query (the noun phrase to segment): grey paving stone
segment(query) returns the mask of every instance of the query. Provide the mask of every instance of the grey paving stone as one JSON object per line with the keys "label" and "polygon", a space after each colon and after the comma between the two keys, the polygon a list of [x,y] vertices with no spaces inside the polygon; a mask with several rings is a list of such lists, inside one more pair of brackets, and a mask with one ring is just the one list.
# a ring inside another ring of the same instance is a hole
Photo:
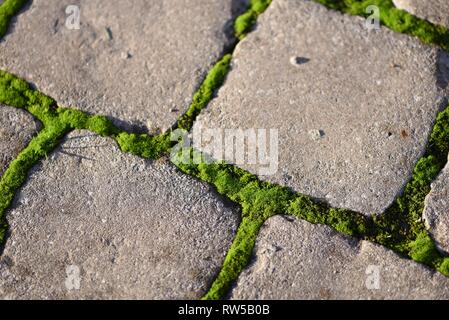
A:
{"label": "grey paving stone", "polygon": [[[36,167],[26,185],[16,198],[13,208],[7,213],[11,234],[1,258],[0,269],[0,298],[27,298],[52,299],[93,298],[97,299],[148,298],[154,299],[197,298],[204,294],[220,267],[235,234],[239,218],[238,209],[225,202],[206,185],[176,171],[173,166],[163,161],[152,162],[121,153],[112,140],[95,136],[87,132],[80,131],[72,133],[48,159]],[[80,273],[80,290],[67,290],[76,287],[77,266]]]}
{"label": "grey paving stone", "polygon": [[449,29],[449,2],[446,0],[393,0],[393,3],[399,8],[407,11],[419,17],[427,20],[435,24],[443,25]]}
{"label": "grey paving stone", "polygon": [[231,295],[231,299],[449,299],[449,279],[438,273],[433,272],[410,260],[403,259],[391,251],[366,241],[360,241],[338,234],[327,226],[313,225],[304,221],[278,216],[269,220],[263,228],[255,247],[253,263],[241,275]]}
{"label": "grey paving stone", "polygon": [[[343,207],[368,214],[383,212],[393,201],[411,176],[413,167],[423,152],[436,115],[448,93],[446,81],[441,73],[443,53],[436,48],[424,45],[419,40],[385,29],[367,31],[363,18],[344,15],[309,1],[275,0],[267,11],[260,19],[257,30],[249,35],[236,49],[232,69],[224,86],[196,123],[196,129],[213,128],[241,129],[262,128],[279,130],[279,167],[275,174],[264,176],[266,180],[288,186],[297,191],[328,201],[332,206]],[[262,165],[254,166],[246,162],[240,166],[257,174]],[[233,157],[225,157],[229,162]]]}
{"label": "grey paving stone", "polygon": [[449,252],[449,166],[446,167],[432,185],[432,190],[426,198],[424,214],[423,216],[428,228],[435,239],[440,249],[446,252]]}
{"label": "grey paving stone", "polygon": [[[5,69],[36,84],[39,89],[66,106],[77,107],[90,112],[104,114],[124,121],[122,125],[127,128],[129,124],[141,127],[166,129],[175,123],[176,119],[187,109],[196,90],[207,72],[218,59],[223,51],[232,41],[232,20],[242,9],[242,4],[247,0],[172,0],[156,1],[136,0],[131,2],[116,0],[34,0],[28,10],[19,16],[11,32],[1,44],[0,68]],[[80,8],[80,30],[71,30],[66,27],[67,18],[72,17],[72,10],[67,15],[65,11],[70,4]]]}
{"label": "grey paving stone", "polygon": [[39,130],[40,126],[33,118],[30,114],[22,110],[9,107],[0,104],[0,176],[2,176],[9,164],[26,146],[33,136]]}

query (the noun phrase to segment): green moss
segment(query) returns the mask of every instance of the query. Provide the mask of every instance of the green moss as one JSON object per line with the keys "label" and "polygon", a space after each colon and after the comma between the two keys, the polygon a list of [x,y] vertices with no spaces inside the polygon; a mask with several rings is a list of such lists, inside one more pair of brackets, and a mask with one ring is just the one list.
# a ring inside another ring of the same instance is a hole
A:
{"label": "green moss", "polygon": [[242,212],[243,216],[255,220],[264,220],[276,214],[284,214],[289,207],[289,203],[295,195],[287,188],[260,181],[257,177],[243,170],[222,162],[209,164],[203,162],[200,164],[187,163],[189,164],[176,164],[181,171],[213,185],[219,193],[240,204],[242,208]]}
{"label": "green moss", "polygon": [[[448,264],[437,250],[435,244],[426,231],[421,218],[424,207],[424,200],[430,189],[430,184],[446,163],[448,151],[448,108],[438,115],[425,155],[416,164],[411,181],[407,184],[402,194],[384,214],[370,217],[348,210],[334,208],[301,194],[294,193],[289,189],[261,181],[255,176],[243,170],[224,163],[178,164],[180,170],[203,181],[213,184],[218,192],[241,205],[243,221],[237,236],[218,276],[205,299],[221,299],[236,280],[243,267],[249,262],[256,235],[261,225],[269,218],[278,214],[288,214],[315,224],[327,225],[344,234],[371,241],[385,246],[418,262],[423,263],[445,273]],[[190,153],[195,158],[195,150]]]}
{"label": "green moss", "polygon": [[[224,297],[243,269],[249,262],[254,245],[260,228],[267,219],[277,214],[281,214],[285,213],[294,196],[292,192],[286,188],[262,182],[255,176],[243,170],[224,163],[215,163],[209,164],[203,163],[197,165],[192,162],[187,164],[177,163],[178,168],[185,173],[198,178],[213,185],[219,193],[239,204],[242,209],[242,220],[235,239],[225,259],[222,269],[208,292],[203,299],[220,299]],[[198,157],[192,149],[192,157]]]}
{"label": "green moss", "polygon": [[341,11],[353,15],[365,17],[372,15],[366,12],[366,8],[371,5],[377,6],[380,10],[380,22],[392,30],[398,32],[407,34],[418,37],[420,39],[425,43],[438,45],[448,51],[449,51],[449,30],[441,26],[438,26],[410,14],[405,11],[396,8],[391,0],[313,0],[332,9]]}
{"label": "green moss", "polygon": [[10,20],[22,9],[27,2],[27,0],[5,0],[1,6],[0,7],[0,39],[4,37],[7,31]]}
{"label": "green moss", "polygon": [[337,231],[347,235],[358,237],[364,237],[371,224],[371,220],[362,215],[357,213],[342,209],[330,208],[326,216],[326,220],[325,224],[331,226]]}
{"label": "green moss", "polygon": [[308,197],[304,195],[298,194],[293,200],[290,205],[286,212],[287,213],[296,217],[300,219],[308,221],[314,224],[325,224],[327,215],[328,207],[323,204],[320,204],[313,201]]}
{"label": "green moss", "polygon": [[26,108],[33,104],[32,101],[36,104],[36,100],[39,97],[32,93],[28,83],[4,71],[0,71],[0,101],[3,103],[13,107],[20,108]]}
{"label": "green moss", "polygon": [[194,96],[191,105],[185,114],[181,116],[177,123],[176,128],[183,129],[187,131],[190,131],[196,118],[204,107],[212,100],[214,93],[222,84],[229,70],[229,66],[232,58],[232,54],[226,54],[221,60],[214,65],[214,67],[210,70],[202,84]]}
{"label": "green moss", "polygon": [[237,18],[234,25],[235,33],[237,38],[242,39],[246,36],[247,33],[251,31],[252,27],[256,24],[258,16],[264,12],[268,7],[271,3],[272,0],[251,0],[247,11]]}

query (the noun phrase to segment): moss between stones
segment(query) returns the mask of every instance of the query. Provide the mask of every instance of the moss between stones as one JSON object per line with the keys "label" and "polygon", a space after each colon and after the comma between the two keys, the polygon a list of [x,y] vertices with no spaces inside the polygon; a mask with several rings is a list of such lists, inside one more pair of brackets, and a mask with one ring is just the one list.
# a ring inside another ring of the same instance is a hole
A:
{"label": "moss between stones", "polygon": [[3,38],[7,31],[10,20],[22,9],[27,2],[27,0],[5,0],[1,6],[0,7],[0,39]]}
{"label": "moss between stones", "polygon": [[367,17],[372,14],[366,12],[366,8],[371,5],[377,6],[380,10],[380,22],[392,30],[398,32],[415,36],[422,40],[425,43],[438,45],[447,51],[449,51],[449,30],[442,26],[435,25],[425,20],[419,18],[403,10],[397,9],[391,0],[313,0],[332,9],[341,11],[353,15]]}
{"label": "moss between stones", "polygon": [[[260,181],[257,177],[243,170],[225,163],[202,164],[194,164],[193,162],[176,164],[181,171],[198,179],[214,186],[218,192],[240,205],[242,209],[242,221],[239,227],[233,244],[228,252],[221,270],[208,292],[203,299],[220,299],[224,297],[243,269],[249,262],[254,245],[260,228],[267,219],[277,214],[284,214],[295,195],[287,188]],[[201,157],[191,150],[192,160]]]}
{"label": "moss between stones", "polygon": [[272,0],[251,0],[247,11],[236,19],[234,26],[236,37],[241,40],[245,37],[247,33],[251,31],[252,27],[255,25],[258,16],[264,12],[268,7],[271,4]]}
{"label": "moss between stones", "polygon": [[[436,250],[434,241],[430,238],[421,220],[425,197],[430,190],[430,183],[446,163],[449,149],[449,108],[439,114],[425,155],[417,164],[411,181],[407,185],[402,196],[382,215],[369,218],[352,211],[334,208],[304,195],[295,193],[287,188],[261,181],[255,176],[243,170],[224,163],[204,164],[176,164],[183,172],[215,186],[218,192],[242,206],[242,220],[235,239],[226,257],[222,268],[204,299],[219,299],[224,297],[243,269],[248,265],[257,236],[264,221],[277,214],[288,214],[312,223],[327,225],[342,233],[381,244],[409,257],[414,260],[430,266],[449,276],[449,258],[445,258]],[[78,110],[57,107],[54,100],[34,90],[26,82],[0,70],[0,102],[15,107],[25,109],[42,122],[44,128],[19,155],[11,164],[0,181],[0,241],[4,240],[7,226],[4,215],[13,200],[14,195],[26,180],[29,169],[56,147],[65,134],[74,129],[87,129],[100,135],[114,138],[124,152],[129,152],[145,158],[157,158],[171,147],[168,133],[153,137],[144,134],[138,135],[121,131],[104,117],[89,115]],[[436,27],[392,7],[391,1],[383,0],[359,1],[337,1],[317,0],[330,7],[350,13],[364,15],[364,8],[370,4],[378,5],[382,11],[382,22],[394,30],[415,35],[426,41],[445,46],[446,29]],[[196,94],[191,106],[175,127],[190,130],[196,117],[212,98],[214,92],[222,83],[229,69],[231,55],[226,55],[213,68]],[[264,11],[271,1],[267,0],[253,0],[247,12],[236,19],[235,28],[238,37],[242,38],[254,24],[258,15]],[[19,2],[7,0],[8,3]]]}
{"label": "moss between stones", "polygon": [[415,167],[412,180],[407,184],[403,193],[383,215],[374,218],[374,227],[368,239],[391,248],[398,252],[409,256],[414,260],[425,264],[439,270],[444,274],[448,276],[447,267],[443,266],[444,258],[437,250],[434,242],[429,235],[422,220],[425,198],[431,190],[430,184],[437,176],[447,163],[447,159],[449,152],[449,106],[438,115],[424,156],[419,160]]}

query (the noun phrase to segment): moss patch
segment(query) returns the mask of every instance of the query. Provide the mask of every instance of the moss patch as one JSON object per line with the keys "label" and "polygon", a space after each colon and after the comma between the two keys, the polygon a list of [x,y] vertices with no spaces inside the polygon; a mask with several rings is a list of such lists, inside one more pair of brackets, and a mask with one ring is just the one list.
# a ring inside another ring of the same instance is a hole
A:
{"label": "moss patch", "polygon": [[5,0],[1,6],[0,7],[0,39],[4,37],[8,29],[8,26],[10,21],[24,6],[27,2],[27,0]]}
{"label": "moss patch", "polygon": [[441,262],[441,263],[438,267],[438,271],[445,275],[445,276],[449,277],[449,258],[444,258]]}
{"label": "moss patch", "polygon": [[204,107],[212,100],[214,93],[222,84],[229,70],[229,66],[232,58],[232,54],[226,54],[221,60],[217,62],[207,75],[201,86],[195,94],[192,103],[187,111],[177,122],[176,128],[183,129],[187,131],[190,131],[196,118]]}
{"label": "moss patch", "polygon": [[329,8],[353,15],[367,17],[372,14],[366,12],[366,8],[371,5],[377,6],[380,10],[380,22],[387,27],[394,31],[411,35],[417,37],[427,44],[435,44],[449,51],[449,31],[447,28],[433,24],[425,20],[419,18],[403,10],[397,9],[391,0],[313,0]]}
{"label": "moss patch", "polygon": [[308,197],[300,194],[296,194],[286,213],[314,224],[320,224],[327,225],[344,234],[357,237],[364,237],[372,223],[370,219],[358,213],[348,210],[332,208],[326,204],[315,201]]}
{"label": "moss patch", "polygon": [[447,159],[449,151],[449,106],[438,115],[430,137],[426,152],[422,158],[416,164],[411,181],[407,184],[403,193],[384,214],[374,219],[374,228],[369,239],[383,245],[409,256],[416,261],[424,263],[432,267],[437,268],[442,262],[443,256],[437,252],[434,242],[429,236],[422,220],[422,216],[425,198],[431,189],[430,185],[447,163]]}

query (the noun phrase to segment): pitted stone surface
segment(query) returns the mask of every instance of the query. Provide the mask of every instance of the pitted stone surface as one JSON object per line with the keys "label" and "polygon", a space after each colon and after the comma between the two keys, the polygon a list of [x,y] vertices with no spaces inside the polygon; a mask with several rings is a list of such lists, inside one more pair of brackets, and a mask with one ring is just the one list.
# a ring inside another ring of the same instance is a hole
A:
{"label": "pitted stone surface", "polygon": [[40,125],[35,121],[31,115],[22,110],[9,107],[0,104],[0,177],[3,175],[11,161],[24,149],[33,136],[39,129]]}
{"label": "pitted stone surface", "polygon": [[399,8],[407,11],[423,19],[425,19],[435,24],[443,25],[449,29],[449,2],[445,0],[393,0],[393,3]]}
{"label": "pitted stone surface", "polygon": [[[242,11],[242,5],[247,0],[172,0],[156,1],[136,0],[131,2],[116,0],[34,0],[29,9],[18,17],[13,30],[0,45],[0,67],[36,84],[37,88],[67,106],[80,108],[93,113],[111,116],[125,127],[130,125],[152,129],[168,129],[188,107],[195,92],[207,72],[218,59],[223,51],[232,41],[232,18]],[[79,7],[80,16],[79,30],[67,28],[76,26],[73,6],[66,12],[68,5]]]}
{"label": "pitted stone surface", "polygon": [[[196,123],[196,128],[257,129],[279,129],[279,167],[275,174],[267,175],[264,179],[290,187],[299,192],[325,200],[333,206],[346,208],[369,214],[383,212],[393,201],[410,178],[414,165],[424,151],[437,112],[442,106],[447,93],[447,81],[442,81],[440,66],[443,53],[436,48],[424,45],[417,39],[382,28],[375,31],[366,28],[364,19],[342,14],[310,1],[274,0],[268,10],[260,17],[257,29],[238,45],[234,56],[232,69],[224,86]],[[242,164],[240,166],[257,174],[260,166]]]}
{"label": "pitted stone surface", "polygon": [[237,283],[231,294],[231,299],[449,299],[449,279],[438,273],[433,272],[410,260],[403,259],[391,251],[366,241],[360,241],[338,234],[327,226],[313,225],[304,221],[278,216],[267,221],[260,234],[254,250],[254,258],[252,264],[241,274]]}
{"label": "pitted stone surface", "polygon": [[428,228],[435,239],[439,248],[446,252],[449,252],[449,166],[446,167],[439,176],[436,181],[432,183],[432,189],[426,199],[424,214],[423,216]]}
{"label": "pitted stone surface", "polygon": [[[1,259],[0,268],[0,298],[41,299],[62,299],[83,298],[108,299],[137,298],[168,299],[181,298],[194,299],[202,296],[217,273],[234,236],[238,222],[238,209],[225,203],[206,185],[178,172],[170,165],[162,161],[152,162],[121,153],[112,140],[99,137],[83,131],[71,133],[61,146],[33,171],[28,182],[16,198],[15,203],[7,215],[11,232]],[[76,288],[76,267],[80,272],[79,290],[67,290]]]}

